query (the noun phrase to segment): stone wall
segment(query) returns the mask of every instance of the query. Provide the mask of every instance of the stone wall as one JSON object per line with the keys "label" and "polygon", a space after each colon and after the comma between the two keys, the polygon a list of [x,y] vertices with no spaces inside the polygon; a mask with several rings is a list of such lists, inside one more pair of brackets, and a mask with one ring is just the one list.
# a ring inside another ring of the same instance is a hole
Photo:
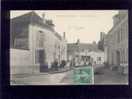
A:
{"label": "stone wall", "polygon": [[31,52],[28,50],[13,49],[10,49],[10,73],[13,74],[19,74],[32,73],[33,69],[32,71],[33,67],[32,69],[33,64],[32,66]]}

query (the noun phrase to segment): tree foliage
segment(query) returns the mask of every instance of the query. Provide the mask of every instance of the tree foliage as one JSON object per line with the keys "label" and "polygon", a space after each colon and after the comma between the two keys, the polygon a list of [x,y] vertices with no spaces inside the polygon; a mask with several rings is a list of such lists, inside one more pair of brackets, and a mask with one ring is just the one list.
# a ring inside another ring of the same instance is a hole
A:
{"label": "tree foliage", "polygon": [[102,50],[103,52],[104,50],[104,40],[102,40],[98,42],[98,49]]}

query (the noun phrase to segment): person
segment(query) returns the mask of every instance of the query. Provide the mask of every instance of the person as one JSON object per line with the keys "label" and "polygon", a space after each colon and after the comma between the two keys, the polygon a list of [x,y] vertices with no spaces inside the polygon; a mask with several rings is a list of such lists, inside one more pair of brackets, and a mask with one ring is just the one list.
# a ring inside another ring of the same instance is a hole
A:
{"label": "person", "polygon": [[58,70],[58,63],[56,59],[52,64],[52,70]]}
{"label": "person", "polygon": [[55,68],[56,72],[58,69],[58,61],[56,59],[54,63]]}
{"label": "person", "polygon": [[72,67],[76,66],[75,65],[75,59],[72,59],[70,65]]}
{"label": "person", "polygon": [[90,61],[88,65],[91,66],[92,66],[92,63]]}
{"label": "person", "polygon": [[66,61],[64,60],[62,60],[60,65],[61,69],[62,67],[63,69],[66,64]]}

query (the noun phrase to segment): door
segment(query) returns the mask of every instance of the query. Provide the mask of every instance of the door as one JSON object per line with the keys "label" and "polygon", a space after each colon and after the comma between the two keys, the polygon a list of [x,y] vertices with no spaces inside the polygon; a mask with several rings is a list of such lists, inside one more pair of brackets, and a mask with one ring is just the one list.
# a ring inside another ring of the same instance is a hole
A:
{"label": "door", "polygon": [[38,55],[39,53],[39,57],[37,58],[39,58],[40,68],[40,72],[44,72],[47,71],[48,67],[48,66],[45,62],[45,51],[43,50],[39,50]]}
{"label": "door", "polygon": [[44,64],[44,59],[45,61],[44,57],[44,53],[45,55],[44,50],[39,50],[39,62],[40,64]]}

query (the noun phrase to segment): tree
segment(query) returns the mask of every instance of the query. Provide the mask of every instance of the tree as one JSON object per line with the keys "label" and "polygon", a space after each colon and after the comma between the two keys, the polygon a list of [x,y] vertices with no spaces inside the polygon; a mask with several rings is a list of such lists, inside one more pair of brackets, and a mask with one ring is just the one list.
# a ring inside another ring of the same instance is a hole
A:
{"label": "tree", "polygon": [[103,52],[104,50],[104,40],[102,40],[98,42],[98,49],[102,50]]}

